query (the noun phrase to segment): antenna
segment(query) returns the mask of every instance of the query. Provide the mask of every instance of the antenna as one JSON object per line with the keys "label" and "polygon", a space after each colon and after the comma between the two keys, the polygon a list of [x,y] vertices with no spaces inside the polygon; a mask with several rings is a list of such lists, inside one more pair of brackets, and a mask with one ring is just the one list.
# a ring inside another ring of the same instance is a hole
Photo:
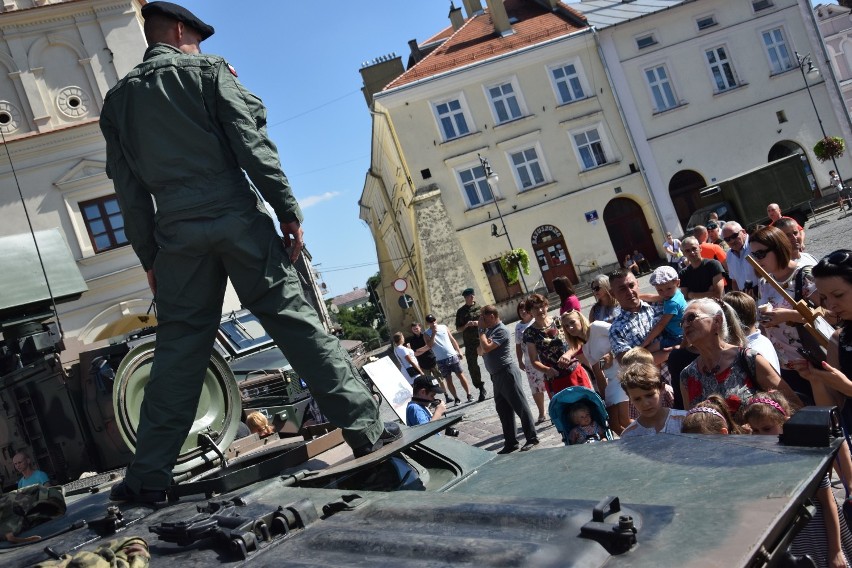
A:
{"label": "antenna", "polygon": [[43,258],[41,254],[29,213],[25,201],[17,174],[12,159],[4,132],[0,128],[0,136],[8,158],[11,170],[25,215],[30,233],[32,236],[42,272],[50,298],[54,313],[59,333],[60,340],[64,339],[64,334],[58,312],[55,299],[46,271]]}

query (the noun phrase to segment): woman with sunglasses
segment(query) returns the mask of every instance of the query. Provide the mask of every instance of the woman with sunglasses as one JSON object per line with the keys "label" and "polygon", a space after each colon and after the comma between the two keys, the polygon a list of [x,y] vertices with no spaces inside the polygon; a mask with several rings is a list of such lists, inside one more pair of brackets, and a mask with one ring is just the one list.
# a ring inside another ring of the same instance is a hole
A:
{"label": "woman with sunglasses", "polygon": [[799,404],[799,399],[793,391],[775,371],[767,360],[746,346],[747,342],[740,325],[728,326],[728,321],[734,321],[737,316],[731,307],[719,300],[704,298],[690,301],[684,314],[682,322],[685,340],[698,352],[698,357],[680,373],[680,387],[685,408],[690,409],[713,394],[718,394],[728,402],[731,412],[737,412],[740,402],[753,395],[756,390],[780,390],[792,403]]}
{"label": "woman with sunglasses", "polygon": [[609,279],[607,275],[601,274],[593,279],[590,286],[596,301],[590,310],[588,319],[592,323],[596,321],[602,321],[610,324],[621,312],[621,308],[611,292]]}
{"label": "woman with sunglasses", "polygon": [[[804,347],[800,338],[800,327],[804,323],[804,319],[789,301],[770,284],[761,279],[759,286],[760,299],[758,303],[759,318],[765,333],[772,343],[778,354],[782,378],[797,392],[804,396],[807,404],[813,404],[812,386],[796,371],[796,362],[801,361],[802,357],[797,350]],[[762,268],[774,278],[794,301],[804,300],[818,303],[815,283],[811,268],[803,258],[798,263],[793,257],[793,251],[790,241],[784,232],[772,226],[766,226],[756,231],[750,238],[750,254]]]}

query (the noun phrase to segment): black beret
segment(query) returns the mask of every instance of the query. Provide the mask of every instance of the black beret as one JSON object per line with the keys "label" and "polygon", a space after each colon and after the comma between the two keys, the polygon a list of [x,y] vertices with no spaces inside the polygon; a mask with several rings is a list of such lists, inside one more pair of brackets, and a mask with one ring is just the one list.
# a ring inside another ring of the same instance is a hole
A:
{"label": "black beret", "polygon": [[141,12],[144,19],[153,14],[160,14],[183,23],[198,31],[201,35],[201,39],[205,40],[214,34],[214,28],[198,18],[191,12],[185,8],[174,3],[163,1],[153,1],[148,3],[142,7]]}

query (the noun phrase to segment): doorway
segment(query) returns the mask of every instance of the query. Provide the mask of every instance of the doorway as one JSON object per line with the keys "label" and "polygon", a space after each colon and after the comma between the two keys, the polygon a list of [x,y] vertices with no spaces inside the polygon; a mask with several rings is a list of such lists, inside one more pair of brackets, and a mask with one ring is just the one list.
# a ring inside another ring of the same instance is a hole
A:
{"label": "doorway", "polygon": [[633,254],[634,250],[640,251],[649,262],[653,266],[660,257],[653,240],[652,233],[641,207],[635,202],[628,198],[615,198],[608,203],[602,216],[620,267],[627,254]]}
{"label": "doorway", "polygon": [[681,226],[685,228],[692,213],[701,207],[699,190],[707,186],[706,182],[702,176],[696,172],[691,170],[683,170],[674,174],[669,183],[669,193]]}
{"label": "doorway", "polygon": [[[819,192],[818,184],[806,154],[803,148],[793,141],[785,140],[773,145],[768,154],[768,161],[770,162],[792,155],[798,154],[803,163],[805,173],[809,181],[812,191]],[[820,192],[815,195],[820,197]]]}
{"label": "doorway", "polygon": [[554,292],[552,282],[556,277],[563,276],[567,277],[573,285],[579,282],[561,231],[553,225],[544,225],[539,227],[533,232],[531,240],[536,260],[542,273],[545,285],[549,292]]}

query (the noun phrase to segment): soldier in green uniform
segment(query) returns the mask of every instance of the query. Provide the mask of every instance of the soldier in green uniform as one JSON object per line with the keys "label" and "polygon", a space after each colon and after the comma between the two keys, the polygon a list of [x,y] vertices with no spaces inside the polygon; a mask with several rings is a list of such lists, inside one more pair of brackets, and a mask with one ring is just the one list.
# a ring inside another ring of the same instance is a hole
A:
{"label": "soldier in green uniform", "polygon": [[476,303],[473,288],[467,288],[461,293],[466,303],[457,310],[455,323],[458,332],[462,333],[466,361],[473,385],[479,389],[479,402],[484,401],[487,394],[478,363],[478,356],[477,351],[479,344],[478,324],[480,313],[480,308]]}
{"label": "soldier in green uniform", "polygon": [[[281,169],[276,147],[266,132],[266,110],[260,99],[241,86],[232,67],[221,57],[201,54],[199,44],[215,31],[183,7],[167,2],[148,2],[142,9],[147,46],[143,61],[106,94],[100,124],[107,143],[107,173],[114,183],[128,238],[140,260],[158,306],[158,325],[154,360],[140,412],[136,452],[123,482],[113,487],[112,499],[142,502],[162,501],[171,479],[171,471],[196,414],[203,381],[220,318],[227,277],[231,280],[243,306],[251,310],[307,384],[323,413],[340,429],[356,456],[368,454],[401,434],[398,425],[381,423],[377,405],[336,338],[327,335],[311,305],[303,298],[295,263],[303,246],[302,212]],[[275,211],[284,237],[283,242],[246,176]]]}

